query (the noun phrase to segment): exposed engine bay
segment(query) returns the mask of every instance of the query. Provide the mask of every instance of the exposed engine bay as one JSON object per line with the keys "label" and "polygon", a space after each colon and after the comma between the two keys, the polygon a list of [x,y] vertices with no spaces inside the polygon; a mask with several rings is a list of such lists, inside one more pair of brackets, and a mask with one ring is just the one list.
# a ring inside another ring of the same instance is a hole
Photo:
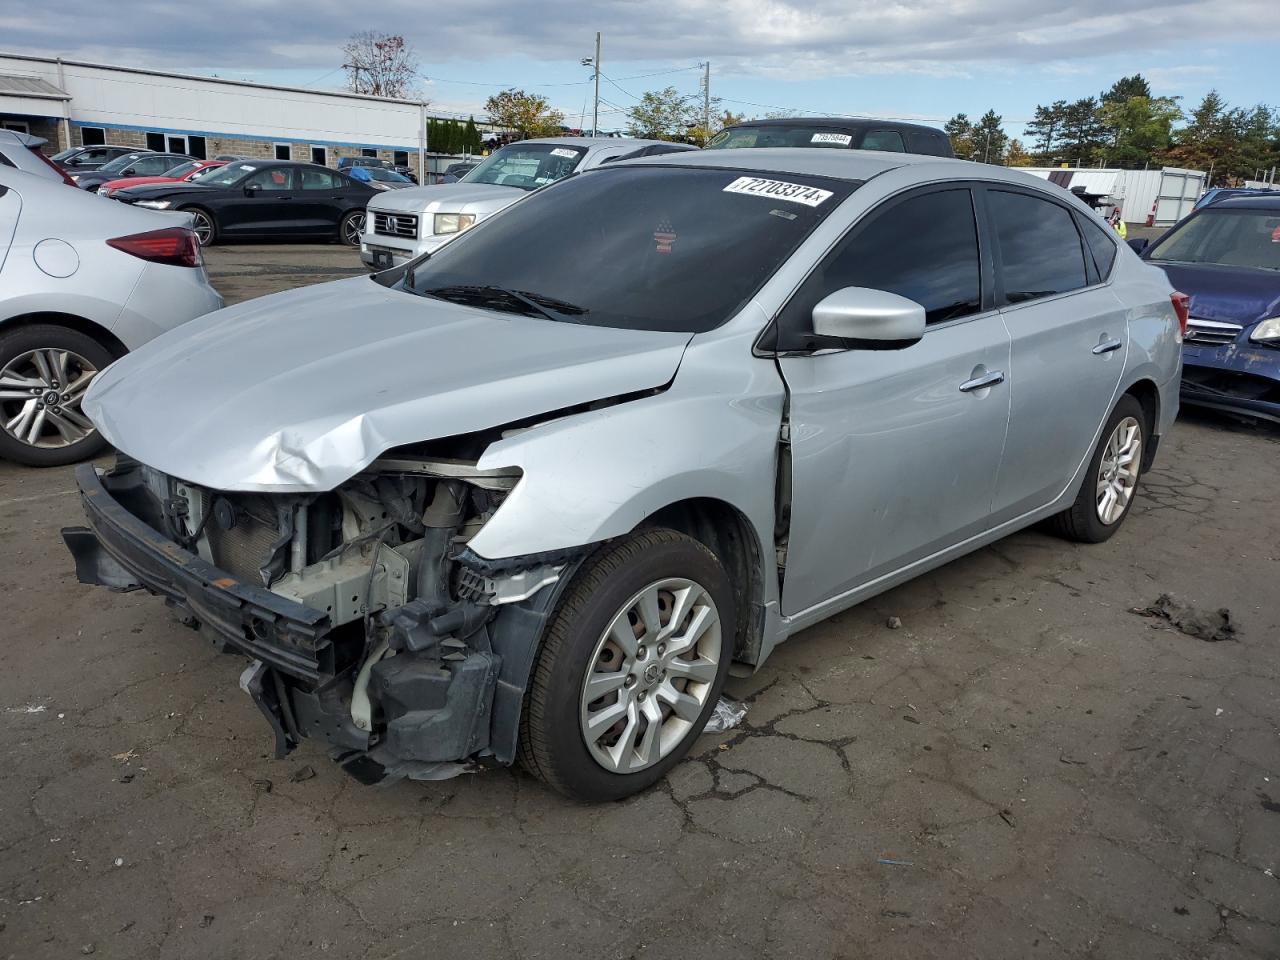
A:
{"label": "exposed engine bay", "polygon": [[[115,468],[95,479],[125,512],[143,523],[191,556],[187,573],[205,565],[234,579],[213,577],[201,590],[168,588],[175,577],[140,573],[130,544],[101,522],[80,538],[68,536],[82,578],[126,590],[141,586],[164,596],[189,626],[213,628],[215,642],[253,658],[240,681],[271,723],[281,757],[305,737],[323,738],[334,747],[334,759],[363,782],[403,777],[436,779],[453,775],[485,756],[509,764],[514,758],[520,703],[542,624],[551,608],[555,585],[574,557],[541,557],[495,565],[467,551],[467,542],[488,521],[520,478],[518,469],[479,471],[474,461],[400,449],[331,491],[317,494],[270,494],[215,491],[174,478],[121,455]],[[224,610],[225,590],[247,599],[232,618]],[[87,492],[86,509],[92,523],[98,502]]]}

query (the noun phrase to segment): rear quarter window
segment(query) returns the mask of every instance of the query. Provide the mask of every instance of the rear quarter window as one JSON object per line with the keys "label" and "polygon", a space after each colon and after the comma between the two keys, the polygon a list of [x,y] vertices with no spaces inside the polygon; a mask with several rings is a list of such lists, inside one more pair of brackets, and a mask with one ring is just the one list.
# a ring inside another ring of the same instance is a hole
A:
{"label": "rear quarter window", "polygon": [[1096,267],[1098,276],[1101,282],[1105,282],[1109,277],[1114,265],[1117,253],[1116,244],[1110,235],[1111,231],[1089,218],[1082,216],[1078,218],[1090,254]]}

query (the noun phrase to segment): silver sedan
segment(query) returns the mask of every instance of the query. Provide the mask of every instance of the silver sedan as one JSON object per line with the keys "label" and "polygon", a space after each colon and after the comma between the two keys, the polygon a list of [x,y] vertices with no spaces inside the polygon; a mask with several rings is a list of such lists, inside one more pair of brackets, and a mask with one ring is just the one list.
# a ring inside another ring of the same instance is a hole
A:
{"label": "silver sedan", "polygon": [[223,300],[209,284],[187,217],[133,209],[62,185],[59,181],[0,166],[0,457],[35,466],[65,465],[98,453],[106,443],[81,408],[84,392],[95,375],[119,356],[183,322],[222,306]]}
{"label": "silver sedan", "polygon": [[282,755],[305,736],[328,741],[339,764],[361,780],[446,777],[478,763],[515,763],[577,799],[615,799],[649,786],[677,763],[709,719],[729,670],[752,671],[798,630],[1039,520],[1077,541],[1104,542],[1123,525],[1141,476],[1176,417],[1184,301],[1074,197],[1046,182],[1000,168],[900,154],[803,150],[701,152],[604,166],[524,198],[432,255],[393,270],[244,304],[188,325],[116,364],[91,387],[85,410],[127,457],[106,473],[79,468],[89,526],[63,532],[83,582],[154,592],[250,661],[240,683],[261,709]]}

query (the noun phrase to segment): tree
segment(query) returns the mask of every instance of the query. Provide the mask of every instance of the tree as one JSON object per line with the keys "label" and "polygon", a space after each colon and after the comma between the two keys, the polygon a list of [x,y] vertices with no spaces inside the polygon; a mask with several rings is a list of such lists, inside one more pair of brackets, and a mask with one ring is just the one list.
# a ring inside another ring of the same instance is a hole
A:
{"label": "tree", "polygon": [[1092,97],[1087,97],[1065,105],[1062,116],[1061,144],[1057,152],[1065,160],[1080,166],[1086,165],[1092,161],[1100,148],[1104,146],[1106,132],[1100,119],[1098,101]]}
{"label": "tree", "polygon": [[706,146],[710,139],[726,127],[741,123],[746,117],[742,114],[735,114],[730,111],[717,112],[714,108],[718,105],[718,98],[712,98],[713,111],[711,115],[710,129],[704,129],[701,116],[699,116],[697,122],[687,128],[686,137],[693,142]]}
{"label": "tree", "polygon": [[649,91],[642,96],[639,103],[628,110],[628,131],[631,136],[650,139],[671,140],[686,140],[689,136],[689,128],[699,124],[701,117],[701,100],[693,96],[679,93],[676,88],[670,86],[660,91]]}
{"label": "tree", "polygon": [[472,153],[476,153],[480,151],[482,146],[481,139],[473,115],[468,120],[464,132],[464,148],[466,152]]}
{"label": "tree", "polygon": [[948,136],[955,156],[962,159],[971,159],[973,152],[973,125],[964,113],[959,113],[949,120],[943,127]]}
{"label": "tree", "polygon": [[1064,122],[1067,105],[1066,100],[1058,100],[1047,106],[1039,105],[1035,108],[1035,118],[1026,125],[1025,132],[1036,139],[1035,152],[1047,160],[1051,156],[1055,145],[1059,138]]}
{"label": "tree", "polygon": [[1157,155],[1168,150],[1174,123],[1181,118],[1181,110],[1173,98],[1153,98],[1142,96],[1134,96],[1124,100],[1104,98],[1099,109],[1101,124],[1107,131],[1111,141],[1106,150],[1105,161],[1108,166],[1136,169],[1149,165]]}
{"label": "tree", "polygon": [[418,73],[418,61],[414,50],[402,36],[378,34],[372,31],[364,31],[352,35],[342,48],[343,64],[349,88],[356,93],[386,97],[407,98],[415,92]]}
{"label": "tree", "polygon": [[1002,126],[1002,117],[989,109],[979,120],[973,128],[971,137],[974,161],[995,164],[1003,164],[1006,149],[1009,139]]}
{"label": "tree", "polygon": [[1033,159],[1025,149],[1021,141],[1017,139],[1011,139],[1005,152],[1004,161],[1007,166],[1016,167],[1028,166],[1032,165]]}
{"label": "tree", "polygon": [[1139,97],[1151,99],[1153,94],[1148,81],[1139,74],[1117,80],[1109,90],[1101,94],[1099,99],[1103,104],[1112,103],[1122,103],[1134,97]]}
{"label": "tree", "polygon": [[557,134],[564,121],[562,112],[552,109],[547,98],[515,89],[508,89],[486,99],[485,108],[493,125],[506,129],[517,131],[522,139],[533,138]]}

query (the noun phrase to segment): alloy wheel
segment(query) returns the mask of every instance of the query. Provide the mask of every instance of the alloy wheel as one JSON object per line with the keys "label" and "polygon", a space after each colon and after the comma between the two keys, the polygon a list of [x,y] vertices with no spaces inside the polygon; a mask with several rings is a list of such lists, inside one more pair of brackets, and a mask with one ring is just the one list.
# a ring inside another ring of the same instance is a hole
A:
{"label": "alloy wheel", "polygon": [[192,228],[200,246],[207,246],[212,240],[214,236],[214,225],[209,215],[200,211],[192,211]]}
{"label": "alloy wheel", "polygon": [[1116,426],[1108,440],[1099,464],[1096,486],[1096,507],[1099,520],[1106,525],[1112,525],[1122,518],[1132,498],[1139,475],[1143,440],[1141,424],[1133,417],[1125,417]]}
{"label": "alloy wheel", "polygon": [[353,246],[358,245],[365,228],[365,213],[356,213],[347,218],[343,224],[343,241],[347,244]]}
{"label": "alloy wheel", "polygon": [[583,738],[593,759],[605,769],[618,774],[634,773],[656,764],[675,749],[701,715],[713,689],[718,673],[723,645],[719,613],[709,592],[694,581],[682,578],[669,578],[652,583],[637,593],[618,610],[597,643],[583,683],[580,700],[580,721]]}
{"label": "alloy wheel", "polygon": [[49,449],[69,447],[86,439],[95,433],[95,427],[79,408],[85,391],[98,371],[89,361],[72,351],[53,348],[41,348],[18,355],[0,371],[0,424],[8,435],[28,446]]}

